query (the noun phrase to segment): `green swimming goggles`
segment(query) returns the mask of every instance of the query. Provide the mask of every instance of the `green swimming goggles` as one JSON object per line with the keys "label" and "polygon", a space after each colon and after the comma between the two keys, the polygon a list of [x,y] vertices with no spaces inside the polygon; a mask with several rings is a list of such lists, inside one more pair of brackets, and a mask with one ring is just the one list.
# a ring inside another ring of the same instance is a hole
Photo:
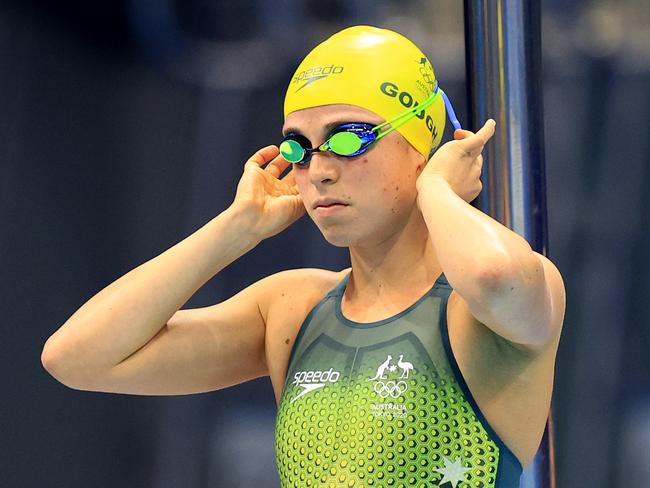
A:
{"label": "green swimming goggles", "polygon": [[[297,133],[288,133],[279,146],[280,152],[284,159],[291,163],[302,165],[308,164],[313,153],[317,152],[328,151],[340,156],[352,158],[366,152],[370,146],[389,133],[396,129],[433,103],[439,94],[443,97],[449,118],[456,130],[462,128],[456,116],[450,101],[442,89],[437,86],[432,95],[420,105],[411,108],[390,120],[378,125],[359,122],[342,124],[334,128],[330,133],[326,141],[315,148],[310,148],[311,142],[304,136]],[[384,126],[400,121],[382,132]]]}

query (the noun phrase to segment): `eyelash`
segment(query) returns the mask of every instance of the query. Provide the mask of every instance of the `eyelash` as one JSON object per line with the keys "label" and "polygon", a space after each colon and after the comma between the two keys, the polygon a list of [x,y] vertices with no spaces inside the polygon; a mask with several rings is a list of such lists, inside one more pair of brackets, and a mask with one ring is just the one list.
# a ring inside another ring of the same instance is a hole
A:
{"label": "eyelash", "polygon": [[314,147],[313,146],[310,140],[305,136],[301,134],[295,133],[290,133],[285,136],[284,137],[284,138],[288,138],[290,137],[296,139],[302,139],[308,143],[310,147]]}

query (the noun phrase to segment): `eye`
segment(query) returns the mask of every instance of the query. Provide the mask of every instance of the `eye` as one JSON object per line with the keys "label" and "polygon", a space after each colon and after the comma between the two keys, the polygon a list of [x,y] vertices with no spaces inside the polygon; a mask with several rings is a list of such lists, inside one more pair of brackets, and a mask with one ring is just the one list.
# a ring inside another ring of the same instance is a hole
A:
{"label": "eye", "polygon": [[336,154],[344,156],[349,156],[356,152],[361,148],[362,140],[354,131],[343,131],[333,135],[329,140],[329,147]]}
{"label": "eye", "polygon": [[293,140],[299,143],[303,148],[307,149],[311,149],[312,147],[310,140],[303,135],[298,133],[289,133],[283,138],[286,140],[288,139]]}

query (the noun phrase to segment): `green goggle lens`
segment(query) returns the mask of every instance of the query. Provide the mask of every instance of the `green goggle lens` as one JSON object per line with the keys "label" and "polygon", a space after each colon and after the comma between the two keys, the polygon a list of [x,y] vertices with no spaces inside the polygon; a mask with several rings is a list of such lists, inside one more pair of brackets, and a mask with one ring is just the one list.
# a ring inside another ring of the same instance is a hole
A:
{"label": "green goggle lens", "polygon": [[294,140],[289,139],[282,142],[279,147],[280,152],[283,158],[289,162],[294,163],[300,162],[303,158],[305,154],[305,150],[298,142]]}
{"label": "green goggle lens", "polygon": [[359,150],[362,144],[362,140],[353,132],[340,132],[333,135],[327,142],[327,144],[330,150],[339,155],[350,155]]}

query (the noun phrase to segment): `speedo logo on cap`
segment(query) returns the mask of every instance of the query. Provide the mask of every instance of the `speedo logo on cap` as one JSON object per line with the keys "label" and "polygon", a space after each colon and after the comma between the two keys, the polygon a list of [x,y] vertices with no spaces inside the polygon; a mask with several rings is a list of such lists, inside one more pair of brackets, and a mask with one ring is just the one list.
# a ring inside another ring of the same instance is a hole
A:
{"label": "speedo logo on cap", "polygon": [[323,371],[302,371],[295,373],[292,384],[304,388],[301,392],[290,401],[292,403],[302,396],[310,392],[323,387],[328,383],[333,383],[337,382],[341,374],[331,368],[329,370]]}
{"label": "speedo logo on cap", "polygon": [[329,65],[324,67],[323,66],[313,67],[296,74],[293,78],[292,83],[298,84],[303,83],[295,90],[296,92],[300,90],[311,83],[329,76],[340,74],[344,71],[344,67],[342,66]]}

